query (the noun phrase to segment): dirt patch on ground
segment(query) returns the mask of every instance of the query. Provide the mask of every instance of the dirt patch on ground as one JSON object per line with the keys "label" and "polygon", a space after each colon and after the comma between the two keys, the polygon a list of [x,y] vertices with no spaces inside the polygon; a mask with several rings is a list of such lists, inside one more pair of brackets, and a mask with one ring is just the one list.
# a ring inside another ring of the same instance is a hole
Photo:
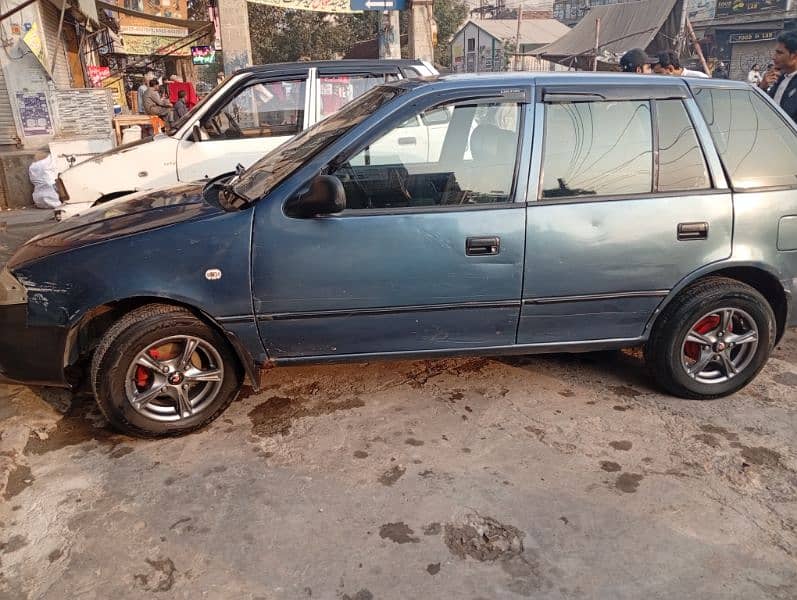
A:
{"label": "dirt patch on ground", "polygon": [[177,571],[173,562],[170,558],[160,558],[156,559],[145,559],[147,563],[152,569],[149,573],[134,575],[134,581],[142,588],[146,591],[155,592],[163,592],[171,590],[175,582]]}
{"label": "dirt patch on ground", "polygon": [[618,472],[622,470],[622,467],[618,463],[610,461],[601,461],[600,464],[602,470],[608,472]]}
{"label": "dirt patch on ground", "polygon": [[469,556],[479,561],[488,561],[505,560],[522,554],[524,549],[523,542],[524,533],[512,526],[505,525],[490,517],[486,517],[476,514],[470,514],[465,517],[461,523],[448,523],[445,527],[444,540],[451,553],[460,558],[464,559]]}
{"label": "dirt patch on ground", "polygon": [[402,522],[395,523],[390,523],[382,525],[379,532],[380,538],[387,539],[399,544],[412,543],[419,543],[420,539],[417,537],[413,537],[414,532],[409,526]]}
{"label": "dirt patch on ground", "polygon": [[390,469],[386,471],[379,477],[378,481],[383,485],[387,486],[391,486],[397,482],[406,472],[406,468],[396,465]]}
{"label": "dirt patch on ground", "polygon": [[642,475],[633,473],[622,473],[618,478],[614,486],[619,490],[625,493],[635,493],[644,477]]}
{"label": "dirt patch on ground", "polygon": [[777,452],[764,447],[753,447],[741,446],[741,455],[747,462],[753,465],[769,467],[770,468],[776,468],[780,465],[781,459],[781,455]]}
{"label": "dirt patch on ground", "polygon": [[723,427],[716,426],[708,424],[700,426],[700,430],[708,434],[720,435],[729,441],[738,441],[738,434],[730,431]]}
{"label": "dirt patch on ground", "polygon": [[643,395],[643,393],[635,389],[628,386],[621,385],[619,386],[611,386],[608,388],[615,396],[633,399]]}
{"label": "dirt patch on ground", "polygon": [[86,395],[74,396],[69,408],[62,418],[57,422],[54,429],[41,436],[35,432],[31,434],[24,451],[25,455],[41,455],[67,447],[95,441],[107,444],[116,445],[124,439],[110,430],[92,398]]}
{"label": "dirt patch on ground", "polygon": [[287,397],[279,396],[273,396],[250,411],[248,415],[252,423],[252,433],[260,437],[272,437],[278,434],[285,436],[289,434],[295,421],[305,418],[312,418],[365,406],[364,402],[358,398],[353,398],[339,402],[326,401],[309,406]]}
{"label": "dirt patch on ground", "polygon": [[624,441],[613,441],[609,443],[612,448],[619,451],[629,451],[632,447],[632,441],[622,440]]}
{"label": "dirt patch on ground", "polygon": [[706,445],[713,448],[717,448],[721,445],[719,440],[713,435],[704,433],[705,434],[697,434],[693,436],[694,439],[701,442]]}
{"label": "dirt patch on ground", "polygon": [[26,465],[17,465],[15,469],[10,472],[7,484],[3,496],[4,500],[9,500],[20,493],[32,484],[35,478],[32,474],[31,469]]}

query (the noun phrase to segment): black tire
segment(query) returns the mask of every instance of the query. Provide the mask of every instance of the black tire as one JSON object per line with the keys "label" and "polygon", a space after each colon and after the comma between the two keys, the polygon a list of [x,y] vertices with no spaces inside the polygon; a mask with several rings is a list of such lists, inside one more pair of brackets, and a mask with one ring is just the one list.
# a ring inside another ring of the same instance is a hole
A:
{"label": "black tire", "polygon": [[[686,289],[667,306],[655,323],[645,351],[647,365],[658,384],[668,392],[682,398],[708,400],[728,396],[742,389],[752,381],[765,365],[773,348],[776,329],[776,318],[770,305],[760,293],[748,285],[728,278],[711,277],[700,281]],[[733,377],[723,382],[704,383],[689,376],[682,364],[683,345],[691,329],[702,316],[714,310],[718,311],[724,308],[742,310],[754,320],[758,330],[758,345],[748,365]]]}
{"label": "black tire", "polygon": [[[103,337],[93,356],[91,367],[91,381],[96,400],[102,412],[114,428],[126,434],[141,437],[157,437],[183,435],[203,427],[218,417],[236,397],[243,380],[243,372],[237,359],[225,338],[219,333],[184,308],[174,306],[152,304],[133,310],[114,324]],[[165,338],[182,335],[200,339],[211,346],[221,359],[224,373],[216,393],[200,413],[169,422],[149,418],[134,408],[128,399],[126,384],[128,370],[138,355],[149,346]]]}

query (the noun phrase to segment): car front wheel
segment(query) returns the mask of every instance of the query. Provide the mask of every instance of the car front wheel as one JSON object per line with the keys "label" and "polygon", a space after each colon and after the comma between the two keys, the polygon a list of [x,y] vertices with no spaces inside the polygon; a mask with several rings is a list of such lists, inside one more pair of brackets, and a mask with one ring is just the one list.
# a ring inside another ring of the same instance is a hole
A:
{"label": "car front wheel", "polygon": [[184,434],[202,427],[220,415],[234,399],[242,382],[241,370],[225,339],[216,331],[183,308],[165,305],[150,305],[132,311],[113,325],[103,338],[94,355],[91,375],[94,392],[99,406],[113,427],[131,435],[150,437]]}
{"label": "car front wheel", "polygon": [[751,287],[736,281],[718,277],[704,280],[687,289],[667,306],[655,325],[646,349],[647,362],[659,384],[675,396],[698,399],[712,399],[732,394],[749,384],[766,364],[773,347],[775,336],[775,316],[769,304],[761,294]]}

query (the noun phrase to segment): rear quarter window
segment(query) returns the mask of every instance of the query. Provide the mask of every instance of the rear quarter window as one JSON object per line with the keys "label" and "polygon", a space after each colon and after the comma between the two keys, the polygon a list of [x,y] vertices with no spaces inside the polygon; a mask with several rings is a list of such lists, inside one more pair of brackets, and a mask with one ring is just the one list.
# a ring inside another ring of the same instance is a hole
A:
{"label": "rear quarter window", "polygon": [[797,136],[772,106],[752,90],[704,88],[695,91],[695,98],[708,126],[733,188],[737,190],[746,190],[770,187],[797,186]]}

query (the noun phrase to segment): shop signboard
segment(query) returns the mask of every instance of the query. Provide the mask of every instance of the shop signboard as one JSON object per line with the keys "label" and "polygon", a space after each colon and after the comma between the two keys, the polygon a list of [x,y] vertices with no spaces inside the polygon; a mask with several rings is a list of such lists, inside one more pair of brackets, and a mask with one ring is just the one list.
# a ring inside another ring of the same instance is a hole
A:
{"label": "shop signboard", "polygon": [[214,63],[215,59],[215,50],[212,46],[206,45],[200,46],[192,46],[191,49],[192,63],[195,65],[209,65]]}
{"label": "shop signboard", "polygon": [[784,10],[787,8],[788,0],[717,0],[715,16],[718,17],[747,14],[752,13],[775,10]]}
{"label": "shop signboard", "polygon": [[745,32],[733,33],[729,35],[729,44],[760,42],[770,42],[776,40],[781,31],[747,31]]}

